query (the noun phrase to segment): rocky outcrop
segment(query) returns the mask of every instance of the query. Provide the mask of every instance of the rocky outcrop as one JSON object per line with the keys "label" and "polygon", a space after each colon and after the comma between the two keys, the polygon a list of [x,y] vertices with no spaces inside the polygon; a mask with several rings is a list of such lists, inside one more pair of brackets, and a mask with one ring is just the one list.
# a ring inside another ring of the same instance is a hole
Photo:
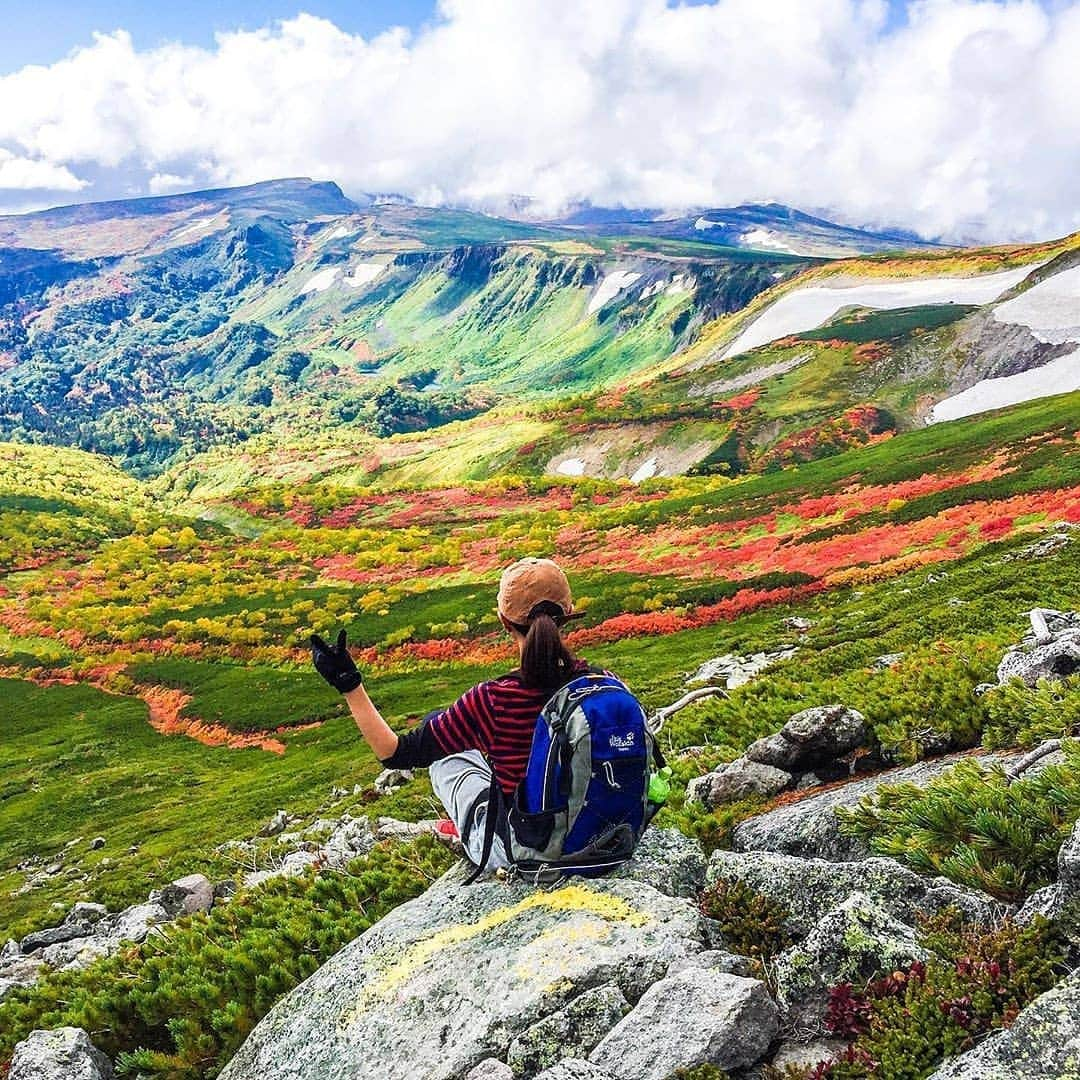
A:
{"label": "rocky outcrop", "polygon": [[775,664],[793,657],[797,650],[793,647],[767,652],[759,652],[746,656],[727,654],[706,660],[687,681],[688,685],[711,683],[723,685],[728,689],[734,689],[751,681],[754,677]]}
{"label": "rocky outcrop", "polygon": [[1015,678],[1032,688],[1041,680],[1058,681],[1080,672],[1080,613],[1037,608],[1030,611],[1031,632],[1005,654],[997,669],[998,684],[1004,684]]}
{"label": "rocky outcrop", "polygon": [[673,962],[707,948],[707,927],[695,904],[655,888],[648,859],[628,868],[621,879],[576,880],[544,893],[518,883],[487,880],[464,887],[465,866],[456,866],[420,897],[400,906],[340,952],[283,1000],[260,1022],[222,1074],[222,1080],[328,1080],[370,1074],[384,1080],[451,1080],[490,1058],[505,1062],[512,1043],[523,1050],[530,1030],[549,1017],[555,1027],[568,1020],[573,1002],[598,987],[617,989],[631,1006],[665,975]]}
{"label": "rocky outcrop", "polygon": [[664,1080],[678,1069],[708,1063],[726,1070],[748,1067],[763,1057],[776,1034],[779,1022],[777,1008],[762,982],[709,969],[689,968],[652,985],[637,1005],[605,1038],[590,1055],[588,1060],[620,1080]]}
{"label": "rocky outcrop", "polygon": [[1057,860],[1057,879],[1054,883],[1039,890],[1029,897],[1015,917],[1019,923],[1026,924],[1038,915],[1056,922],[1074,961],[1080,962],[1080,821],[1078,821],[1059,850]]}
{"label": "rocky outcrop", "polygon": [[7,1080],[108,1080],[113,1074],[112,1064],[106,1056],[95,1048],[83,1028],[63,1027],[58,1029],[34,1031],[15,1047]]}
{"label": "rocky outcrop", "polygon": [[609,984],[585,991],[563,1008],[539,1021],[516,1038],[508,1050],[507,1063],[516,1075],[532,1075],[568,1056],[586,1057],[602,1039],[632,1008],[617,985]]}
{"label": "rocky outcrop", "polygon": [[32,985],[45,971],[82,969],[94,961],[117,952],[124,942],[141,943],[155,927],[182,916],[207,911],[230,890],[223,889],[216,898],[215,888],[204,875],[194,874],[176,880],[151,894],[147,902],[131,906],[118,912],[109,913],[103,905],[85,902],[74,904],[61,924],[28,934],[20,942],[9,942],[0,953],[0,1001],[15,987]]}
{"label": "rocky outcrop", "polygon": [[930,1080],[1075,1080],[1080,1074],[1080,971],[1076,971],[1057,986],[1040,996],[1023,1010],[1009,1028],[988,1038],[974,1049],[946,1063],[931,1075]]}
{"label": "rocky outcrop", "polygon": [[[739,851],[771,851],[806,857],[815,857],[838,861],[864,859],[870,852],[862,840],[842,834],[836,810],[840,807],[853,807],[883,784],[913,784],[922,788],[968,755],[947,756],[853,780],[825,791],[809,793],[801,799],[746,820],[734,829],[733,845]],[[1008,762],[1013,755],[989,754],[977,759],[986,765]]]}
{"label": "rocky outcrop", "polygon": [[703,805],[707,808],[757,795],[771,797],[793,786],[814,785],[852,773],[857,765],[876,761],[873,735],[864,717],[857,711],[837,703],[804,710],[792,716],[778,732],[753,742],[741,757],[689,782],[686,801]]}
{"label": "rocky outcrop", "polygon": [[872,744],[872,734],[862,713],[839,704],[809,708],[792,716],[776,734],[757,740],[744,753],[748,760],[777,768],[793,774],[801,774],[812,771],[821,776],[834,772],[838,775],[850,774],[856,751],[867,751]]}
{"label": "rocky outcrop", "polygon": [[773,973],[778,1002],[788,1024],[803,1029],[821,1029],[830,987],[843,983],[858,985],[895,969],[907,969],[913,962],[927,960],[930,954],[918,944],[913,927],[895,918],[882,904],[863,892],[854,892],[821,918],[802,942],[786,950],[776,958]]}
{"label": "rocky outcrop", "polygon": [[810,933],[824,914],[858,892],[893,917],[912,924],[918,915],[935,913],[954,906],[972,920],[990,924],[1003,915],[1004,907],[984,894],[958,886],[944,878],[927,879],[890,858],[874,857],[855,863],[840,863],[817,859],[807,859],[771,852],[741,853],[717,849],[710,858],[707,879],[710,884],[717,881],[740,881],[787,909],[785,929],[797,937]]}
{"label": "rocky outcrop", "polygon": [[689,782],[686,791],[686,802],[691,805],[702,805],[707,808],[757,795],[768,797],[778,794],[790,785],[793,779],[791,774],[780,769],[741,758],[732,762],[723,764],[712,771]]}

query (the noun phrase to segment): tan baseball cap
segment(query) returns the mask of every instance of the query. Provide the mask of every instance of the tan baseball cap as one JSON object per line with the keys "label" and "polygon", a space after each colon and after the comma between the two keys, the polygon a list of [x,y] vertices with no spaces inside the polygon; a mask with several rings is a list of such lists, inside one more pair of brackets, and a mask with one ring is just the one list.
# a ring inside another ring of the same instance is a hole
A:
{"label": "tan baseball cap", "polygon": [[549,601],[559,606],[567,618],[572,614],[573,608],[570,586],[564,573],[556,563],[546,558],[526,557],[507,567],[501,574],[498,596],[498,612],[511,622],[518,625],[525,624],[534,606],[541,601]]}

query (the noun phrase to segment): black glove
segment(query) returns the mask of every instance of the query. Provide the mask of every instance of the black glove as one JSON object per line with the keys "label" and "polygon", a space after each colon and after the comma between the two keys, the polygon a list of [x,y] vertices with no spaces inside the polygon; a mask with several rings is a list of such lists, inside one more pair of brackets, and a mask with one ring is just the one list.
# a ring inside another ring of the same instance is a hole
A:
{"label": "black glove", "polygon": [[344,694],[361,685],[362,677],[347,649],[345,629],[341,629],[338,634],[335,646],[330,646],[318,634],[312,634],[310,638],[314,666],[320,675],[334,688]]}

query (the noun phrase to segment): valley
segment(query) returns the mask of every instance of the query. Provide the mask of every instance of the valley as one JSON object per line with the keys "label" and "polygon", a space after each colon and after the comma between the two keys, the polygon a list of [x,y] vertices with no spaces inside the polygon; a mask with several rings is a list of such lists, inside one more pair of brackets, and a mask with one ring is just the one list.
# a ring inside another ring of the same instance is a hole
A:
{"label": "valley", "polygon": [[[1038,683],[996,682],[1001,656],[1029,630],[1031,609],[1076,612],[1080,543],[1080,236],[1010,247],[950,248],[839,226],[775,206],[707,210],[691,217],[591,212],[540,222],[344,196],[335,184],[295,181],[64,209],[0,220],[0,943],[55,928],[78,901],[123,911],[178,878],[203,873],[225,899],[107,955],[7,980],[0,958],[0,1072],[32,1029],[83,1026],[127,1078],[216,1078],[270,1009],[342,947],[424,892],[453,861],[424,824],[442,815],[424,771],[389,786],[338,696],[312,672],[307,638],[345,628],[373,699],[398,731],[514,662],[493,605],[499,569],[522,556],[556,554],[583,613],[566,636],[574,651],[619,673],[652,711],[681,698],[704,663],[769,657],[753,677],[672,716],[660,735],[674,789],[656,824],[725,866],[738,829],[850,779],[844,770],[711,802],[692,794],[806,709],[839,703],[865,717],[867,762],[849,761],[852,774],[1032,748],[1064,738],[1045,780],[979,776],[947,771],[938,789],[887,788],[844,826],[874,853],[1018,911],[1032,896],[1059,884],[1058,855],[1080,814],[1074,743],[1080,686],[1075,666]],[[1065,979],[1073,924],[1062,913],[992,935],[967,925],[917,923],[929,969],[917,1031],[872,979],[833,980],[866,997],[848,1026],[836,1020],[834,1065],[778,1077],[924,1077]],[[758,976],[807,934],[743,877],[699,899]],[[978,993],[983,967],[1016,949],[1015,980],[964,1022],[938,1006]],[[370,828],[373,839],[331,865],[313,840],[332,828]],[[451,945],[516,917],[479,891],[492,922],[440,930]],[[920,1051],[890,1074],[867,1062],[882,1058],[916,1039]],[[400,974],[402,986],[425,966],[423,942]],[[609,919],[611,895],[575,897]]]}

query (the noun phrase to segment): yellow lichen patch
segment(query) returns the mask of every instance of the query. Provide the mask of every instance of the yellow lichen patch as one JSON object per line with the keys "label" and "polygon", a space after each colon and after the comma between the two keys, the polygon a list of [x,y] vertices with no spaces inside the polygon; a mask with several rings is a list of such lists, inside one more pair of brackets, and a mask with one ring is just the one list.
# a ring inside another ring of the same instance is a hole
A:
{"label": "yellow lichen patch", "polygon": [[542,932],[520,952],[520,957],[513,970],[514,975],[523,980],[546,982],[553,985],[567,980],[580,946],[605,941],[610,938],[612,931],[610,924],[592,920],[570,924],[561,923]]}
{"label": "yellow lichen patch", "polygon": [[[374,1001],[387,998],[400,988],[434,956],[447,949],[478,937],[534,909],[556,912],[582,913],[610,922],[623,922],[636,927],[650,922],[650,916],[636,909],[621,897],[593,891],[578,885],[568,885],[554,891],[531,893],[517,903],[496,909],[472,923],[449,926],[413,944],[383,972],[379,978],[363,988],[357,1001],[338,1020],[339,1027],[347,1027],[361,1015]],[[579,924],[574,927],[562,927],[562,933],[568,935],[579,934],[581,938],[603,936],[604,927],[595,927],[591,930]]]}

